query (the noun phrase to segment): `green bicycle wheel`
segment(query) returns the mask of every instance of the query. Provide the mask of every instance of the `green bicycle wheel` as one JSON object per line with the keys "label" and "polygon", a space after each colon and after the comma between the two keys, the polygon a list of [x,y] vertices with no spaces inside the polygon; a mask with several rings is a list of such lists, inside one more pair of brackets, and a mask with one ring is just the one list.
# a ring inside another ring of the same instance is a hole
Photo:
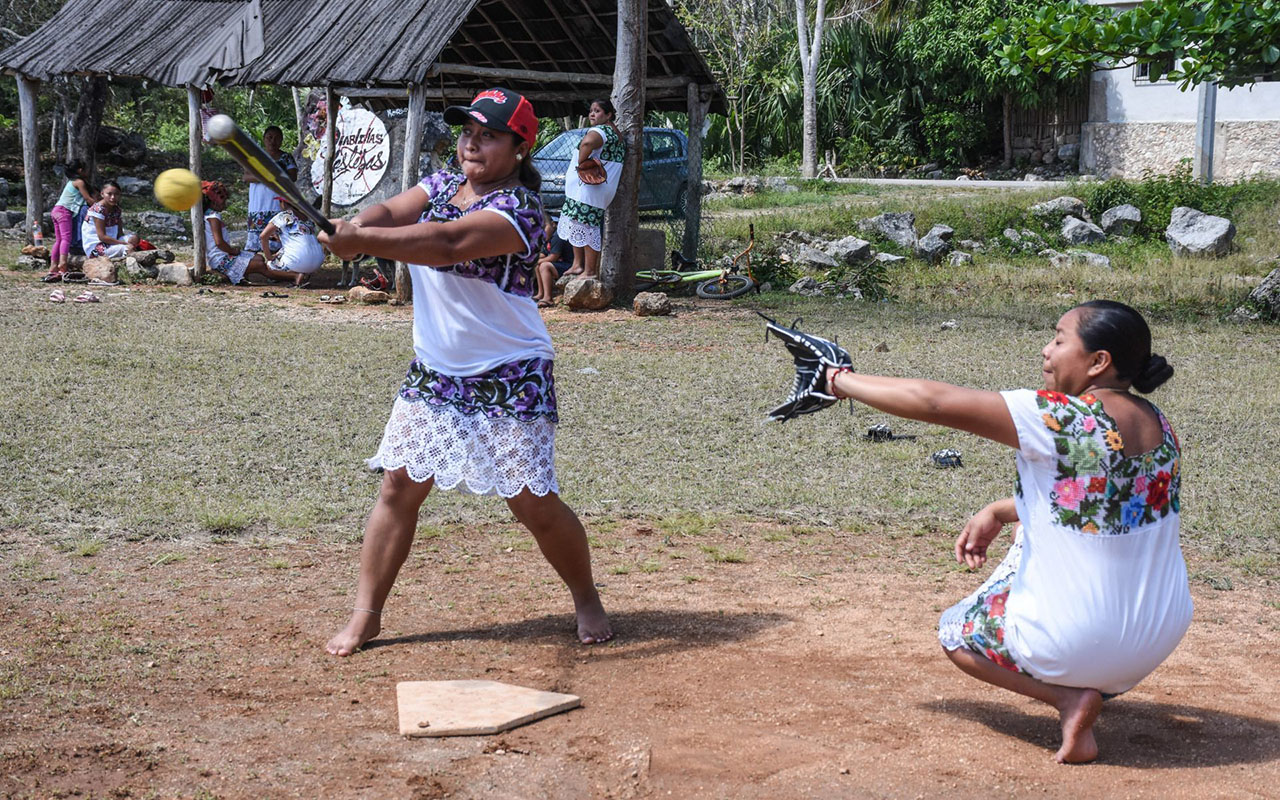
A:
{"label": "green bicycle wheel", "polygon": [[730,274],[721,278],[717,277],[699,284],[696,290],[697,296],[706,299],[715,299],[720,300],[736,298],[745,294],[755,287],[755,283],[749,276],[737,274]]}

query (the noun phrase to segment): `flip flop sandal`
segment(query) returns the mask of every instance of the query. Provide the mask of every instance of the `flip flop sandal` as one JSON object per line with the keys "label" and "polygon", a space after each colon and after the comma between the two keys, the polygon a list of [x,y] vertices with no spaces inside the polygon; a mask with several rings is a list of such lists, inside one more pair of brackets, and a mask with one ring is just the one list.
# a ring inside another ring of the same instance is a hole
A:
{"label": "flip flop sandal", "polygon": [[261,297],[266,298],[286,298],[290,295],[284,293],[280,293],[273,291],[266,291],[261,294]]}
{"label": "flip flop sandal", "polygon": [[65,273],[61,272],[54,272],[52,271],[41,277],[41,282],[50,283],[61,282]]}
{"label": "flip flop sandal", "polygon": [[62,274],[62,281],[69,283],[87,283],[88,279],[85,273],[81,272],[66,272]]}
{"label": "flip flop sandal", "polygon": [[343,295],[324,295],[319,298],[319,302],[327,304],[341,304],[346,302],[346,297]]}
{"label": "flip flop sandal", "polygon": [[74,302],[79,303],[96,303],[100,302],[100,298],[97,295],[90,291],[85,291],[74,299]]}
{"label": "flip flop sandal", "polygon": [[99,287],[108,287],[121,285],[119,281],[106,281],[95,278],[88,281],[88,286]]}
{"label": "flip flop sandal", "polygon": [[64,292],[60,289],[56,289],[51,292],[48,298],[50,302],[57,303],[64,303],[66,300]]}

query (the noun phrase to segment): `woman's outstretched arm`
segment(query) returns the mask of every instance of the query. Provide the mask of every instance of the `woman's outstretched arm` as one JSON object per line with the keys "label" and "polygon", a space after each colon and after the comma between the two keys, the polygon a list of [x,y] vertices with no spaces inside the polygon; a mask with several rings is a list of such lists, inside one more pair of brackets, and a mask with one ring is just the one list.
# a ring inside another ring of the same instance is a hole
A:
{"label": "woman's outstretched arm", "polygon": [[828,382],[837,397],[852,399],[894,415],[963,430],[1014,448],[1019,448],[1018,435],[1011,415],[1003,398],[998,392],[972,389],[934,381],[876,376],[828,368]]}

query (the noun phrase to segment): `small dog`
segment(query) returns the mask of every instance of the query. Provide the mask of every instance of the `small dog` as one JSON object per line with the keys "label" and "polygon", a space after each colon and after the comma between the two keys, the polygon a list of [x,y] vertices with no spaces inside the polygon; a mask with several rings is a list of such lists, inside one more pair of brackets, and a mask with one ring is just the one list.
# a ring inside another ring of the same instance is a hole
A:
{"label": "small dog", "polygon": [[[371,289],[384,290],[394,287],[395,261],[359,254],[352,259],[342,261],[339,280],[337,284],[338,288],[353,287],[357,285],[364,285]],[[361,280],[360,276],[361,266],[372,257],[376,262],[373,278]]]}

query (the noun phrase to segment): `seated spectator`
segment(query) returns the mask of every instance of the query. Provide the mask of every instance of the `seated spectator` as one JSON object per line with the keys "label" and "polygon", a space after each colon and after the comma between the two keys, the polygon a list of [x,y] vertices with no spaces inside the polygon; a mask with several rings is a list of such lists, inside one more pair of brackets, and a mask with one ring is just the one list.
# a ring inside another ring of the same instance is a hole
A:
{"label": "seated spectator", "polygon": [[293,275],[296,287],[306,286],[307,277],[317,271],[324,261],[325,253],[316,236],[316,226],[284,198],[276,197],[282,209],[268,223],[260,235],[261,252],[266,253],[272,252],[272,240],[278,240],[278,255],[267,263],[267,267],[277,276]]}
{"label": "seated spectator", "polygon": [[546,242],[536,267],[538,288],[534,297],[539,308],[554,306],[554,289],[556,281],[572,266],[572,249],[568,242],[559,236],[557,229],[557,219],[548,214],[545,227],[546,235]]}
{"label": "seated spectator", "polygon": [[120,258],[136,250],[139,239],[136,234],[122,229],[122,215],[119,203],[121,190],[117,182],[109,180],[104,185],[101,192],[101,200],[90,207],[82,227],[82,238],[84,253],[88,257]]}
{"label": "seated spectator", "polygon": [[227,188],[219,181],[202,181],[204,231],[206,247],[206,264],[209,269],[224,274],[233,285],[241,285],[246,275],[259,274],[274,280],[296,279],[299,274],[286,270],[274,270],[268,267],[261,254],[241,249],[229,243],[225,235],[226,230],[220,214],[225,208],[228,197]]}

